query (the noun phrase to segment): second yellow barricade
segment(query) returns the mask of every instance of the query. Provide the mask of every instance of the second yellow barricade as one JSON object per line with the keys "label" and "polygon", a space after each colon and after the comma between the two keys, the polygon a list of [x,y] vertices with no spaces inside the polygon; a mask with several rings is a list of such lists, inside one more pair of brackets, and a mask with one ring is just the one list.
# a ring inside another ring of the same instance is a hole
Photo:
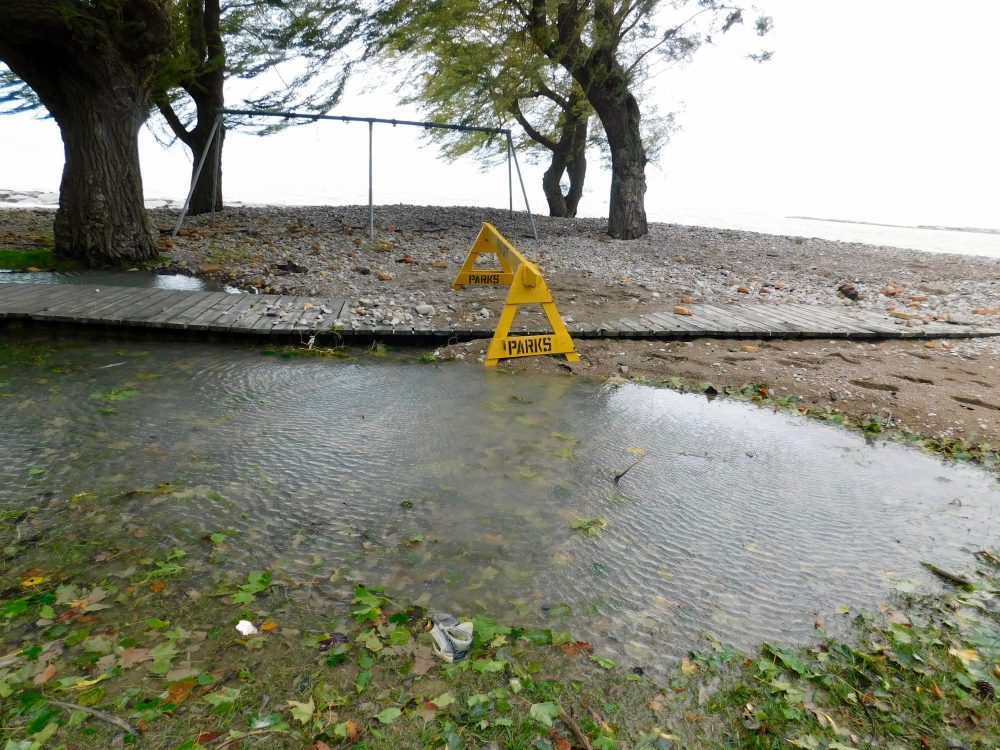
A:
{"label": "second yellow barricade", "polygon": [[[503,358],[559,354],[563,354],[568,361],[579,361],[573,342],[557,310],[552,296],[537,266],[530,262],[503,237],[493,225],[485,222],[452,286],[455,290],[468,286],[488,285],[492,286],[509,285],[505,306],[486,355],[485,366],[494,366]],[[552,330],[552,334],[511,336],[510,329],[518,306],[524,304],[540,304]],[[476,262],[480,255],[495,255],[500,266],[499,270],[476,268]]]}

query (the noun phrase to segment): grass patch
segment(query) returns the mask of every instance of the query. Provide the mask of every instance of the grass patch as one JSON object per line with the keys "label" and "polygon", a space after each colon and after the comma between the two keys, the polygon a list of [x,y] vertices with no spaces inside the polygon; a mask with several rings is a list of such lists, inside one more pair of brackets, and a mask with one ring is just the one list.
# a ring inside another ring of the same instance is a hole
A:
{"label": "grass patch", "polygon": [[[119,744],[189,750],[240,747],[301,748],[323,743],[332,748],[478,748],[489,744],[522,750],[714,748],[996,747],[1000,741],[1000,717],[994,697],[1000,678],[1000,559],[981,551],[974,570],[962,572],[972,588],[920,596],[911,582],[900,584],[894,607],[875,614],[840,611],[846,635],[798,649],[769,643],[750,656],[710,639],[658,683],[617,665],[568,633],[502,624],[484,614],[474,618],[475,638],[468,659],[448,665],[433,655],[425,611],[324,569],[299,580],[280,570],[246,570],[239,533],[224,529],[190,529],[179,536],[131,525],[113,537],[108,518],[128,517],[129,503],[195,503],[220,495],[167,482],[118,494],[79,493],[43,510],[26,502],[0,509],[5,590],[0,592],[0,719],[12,748],[105,748]],[[245,619],[258,631],[240,636],[235,625]]]}
{"label": "grass patch", "polygon": [[60,268],[60,266],[68,266],[67,262],[56,262],[51,249],[40,248],[38,249],[0,249],[0,269],[14,271],[24,271],[30,268],[36,268],[42,270],[69,270],[66,268]]}

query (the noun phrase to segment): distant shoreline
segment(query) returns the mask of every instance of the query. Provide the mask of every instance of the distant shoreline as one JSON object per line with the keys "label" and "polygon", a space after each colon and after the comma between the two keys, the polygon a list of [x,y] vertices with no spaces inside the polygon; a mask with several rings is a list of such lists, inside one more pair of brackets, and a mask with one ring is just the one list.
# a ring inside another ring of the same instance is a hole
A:
{"label": "distant shoreline", "polygon": [[848,219],[822,218],[817,217],[793,215],[784,217],[788,219],[836,223],[916,230],[945,231],[1000,235],[1000,229],[972,227],[958,227],[934,225],[906,225]]}
{"label": "distant shoreline", "polygon": [[[855,243],[877,247],[891,247],[929,253],[1000,258],[1000,229],[958,228],[943,226],[914,226],[843,219],[821,219],[799,216],[762,215],[739,213],[704,214],[681,209],[668,216],[650,216],[650,227],[659,224],[757,233],[779,237],[815,238],[833,242]],[[58,194],[50,191],[0,189],[0,210],[44,210],[53,211],[57,208]],[[278,210],[317,208],[342,209],[347,206],[327,203],[290,204],[236,201],[226,201],[226,208]],[[161,197],[144,199],[146,210],[179,211],[182,200]],[[393,204],[376,204],[376,219],[392,210]],[[601,217],[580,216],[579,221],[604,221]],[[501,206],[489,207],[480,206],[481,211],[506,210]],[[428,207],[429,209],[470,208],[457,206]],[[548,217],[535,213],[536,221]]]}

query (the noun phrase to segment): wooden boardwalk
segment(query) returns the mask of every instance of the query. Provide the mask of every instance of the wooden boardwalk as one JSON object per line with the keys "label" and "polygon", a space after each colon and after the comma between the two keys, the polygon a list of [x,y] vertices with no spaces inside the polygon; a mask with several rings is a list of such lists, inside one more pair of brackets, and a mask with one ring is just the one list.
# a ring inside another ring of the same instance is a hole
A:
{"label": "wooden boardwalk", "polygon": [[[457,323],[448,326],[420,320],[407,325],[336,324],[346,302],[342,299],[304,296],[237,294],[83,285],[57,285],[0,283],[0,319],[25,319],[37,322],[156,329],[270,337],[306,336],[314,334],[363,339],[412,337],[464,340],[493,336],[489,320],[479,324]],[[608,321],[568,323],[567,327],[574,338],[801,338],[881,339],[886,338],[964,338],[1000,335],[1000,319],[984,317],[981,325],[957,325],[939,322],[914,325],[873,311],[794,304],[689,304],[694,316],[679,316],[668,310]],[[549,331],[515,325],[512,334],[545,333]]]}

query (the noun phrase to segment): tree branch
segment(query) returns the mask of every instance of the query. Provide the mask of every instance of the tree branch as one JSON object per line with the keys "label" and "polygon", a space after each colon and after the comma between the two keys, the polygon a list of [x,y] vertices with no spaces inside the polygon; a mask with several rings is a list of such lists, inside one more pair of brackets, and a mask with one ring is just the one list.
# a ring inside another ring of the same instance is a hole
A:
{"label": "tree branch", "polygon": [[192,133],[188,131],[173,109],[169,102],[163,99],[157,99],[156,104],[157,108],[166,121],[170,128],[177,138],[190,147],[193,147],[193,140]]}
{"label": "tree branch", "polygon": [[510,109],[511,113],[522,127],[530,138],[546,148],[554,152],[558,149],[558,144],[535,129],[522,113],[519,103],[516,99],[511,104]]}

